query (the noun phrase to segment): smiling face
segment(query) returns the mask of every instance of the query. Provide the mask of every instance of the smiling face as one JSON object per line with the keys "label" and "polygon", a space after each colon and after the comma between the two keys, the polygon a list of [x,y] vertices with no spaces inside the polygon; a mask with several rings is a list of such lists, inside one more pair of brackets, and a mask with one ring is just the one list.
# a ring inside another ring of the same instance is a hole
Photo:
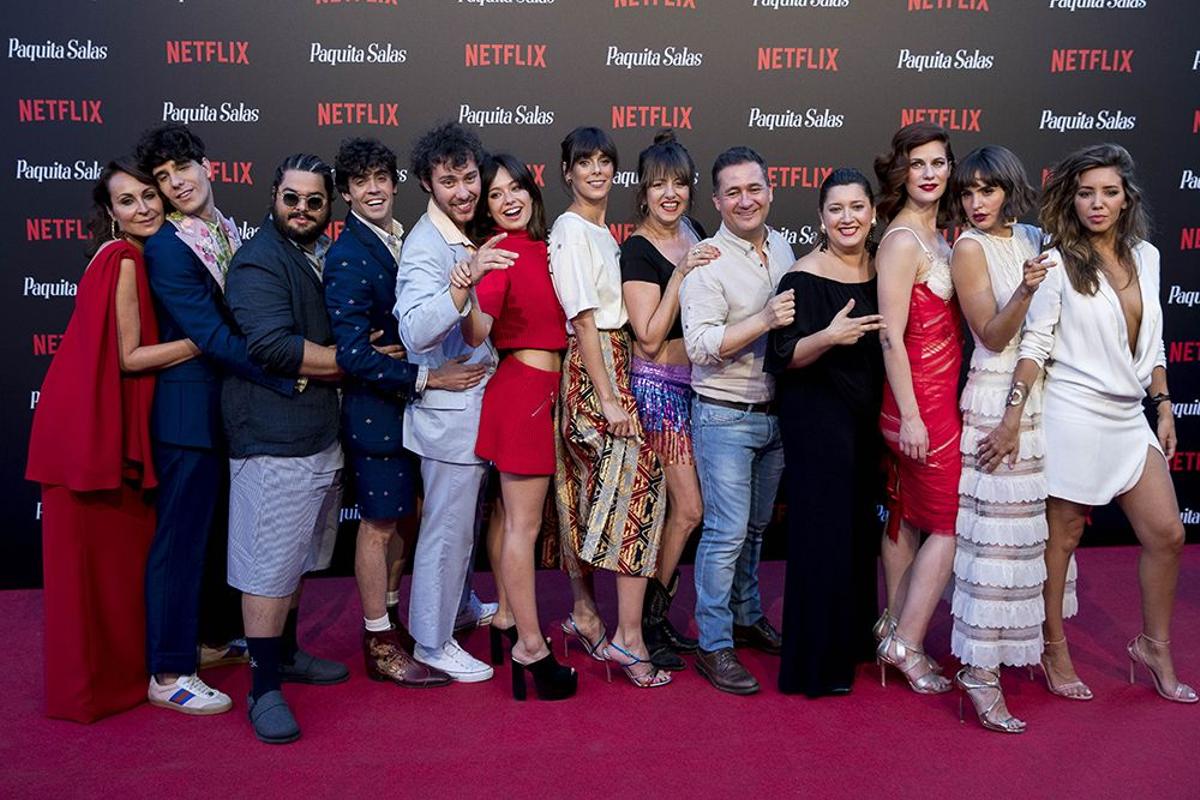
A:
{"label": "smiling face", "polygon": [[109,211],[117,225],[124,234],[144,240],[154,234],[162,225],[164,218],[164,209],[162,199],[155,187],[144,183],[126,172],[115,172],[109,180],[107,186],[110,199]]}
{"label": "smiling face", "polygon": [[1083,227],[1093,236],[1100,236],[1109,232],[1118,222],[1122,212],[1127,207],[1127,198],[1122,177],[1119,171],[1113,167],[1098,167],[1079,173],[1074,198],[1075,211]]}
{"label": "smiling face", "polygon": [[1003,210],[1007,197],[1003,187],[983,183],[977,178],[960,193],[959,200],[964,214],[974,227],[984,232],[995,232],[1004,227],[1007,222],[1003,217]]}
{"label": "smiling face", "polygon": [[390,230],[395,196],[397,189],[393,176],[388,170],[381,167],[368,168],[365,173],[353,176],[347,182],[347,192],[342,193],[343,200],[350,206],[351,210],[367,221],[384,230]]}
{"label": "smiling face", "polygon": [[773,198],[773,193],[764,170],[757,162],[749,161],[724,167],[718,174],[714,202],[724,224],[734,234],[749,241],[755,241],[761,237]]}
{"label": "smiling face", "polygon": [[152,171],[152,175],[161,194],[175,209],[188,216],[211,217],[213,205],[209,171],[210,166],[207,158],[200,161],[169,161],[155,167]]}
{"label": "smiling face", "polygon": [[488,190],[487,201],[489,216],[501,231],[521,231],[527,228],[532,217],[532,199],[529,192],[515,180],[505,168],[499,167]]}
{"label": "smiling face", "polygon": [[478,166],[473,158],[468,158],[465,164],[455,167],[445,162],[438,163],[432,168],[430,183],[423,187],[431,193],[435,205],[444,213],[462,230],[474,215],[476,205],[481,193],[481,179]]}
{"label": "smiling face", "polygon": [[284,236],[301,245],[307,245],[317,240],[324,231],[330,217],[330,204],[323,177],[315,173],[299,170],[286,170],[273,197],[273,215],[276,227]]}
{"label": "smiling face", "polygon": [[870,231],[874,211],[871,201],[861,185],[855,183],[830,188],[820,214],[830,245],[840,251],[849,252],[861,250],[864,246]]}
{"label": "smiling face", "polygon": [[909,165],[905,185],[907,195],[911,200],[919,205],[925,206],[938,203],[946,190],[951,168],[945,145],[940,141],[935,140],[916,146],[910,150],[908,156]]}
{"label": "smiling face", "polygon": [[685,214],[689,206],[691,186],[690,182],[680,175],[662,175],[649,183],[646,189],[647,216],[663,227],[672,229]]}
{"label": "smiling face", "polygon": [[588,155],[577,159],[573,165],[564,172],[575,197],[591,203],[603,202],[611,190],[615,169],[612,158],[598,150]]}

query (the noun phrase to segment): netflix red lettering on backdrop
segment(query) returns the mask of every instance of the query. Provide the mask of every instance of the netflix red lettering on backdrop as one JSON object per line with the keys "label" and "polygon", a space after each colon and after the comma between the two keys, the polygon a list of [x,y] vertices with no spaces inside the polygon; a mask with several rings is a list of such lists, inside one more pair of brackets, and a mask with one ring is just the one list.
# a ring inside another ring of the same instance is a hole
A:
{"label": "netflix red lettering on backdrop", "polygon": [[907,11],[911,12],[932,11],[958,11],[991,12],[989,0],[907,0]]}
{"label": "netflix red lettering on backdrop", "polygon": [[196,63],[209,64],[250,65],[249,42],[245,40],[167,40],[165,44],[166,64],[189,64]]}
{"label": "netflix red lettering on backdrop", "polygon": [[88,240],[92,238],[86,219],[75,217],[65,218],[45,217],[25,218],[25,234],[27,242],[43,241]]}
{"label": "netflix red lettering on backdrop", "polygon": [[841,48],[833,47],[767,47],[759,46],[757,50],[757,71],[795,70],[812,71],[838,71],[838,58]]}
{"label": "netflix red lettering on backdrop", "polygon": [[32,355],[37,356],[53,356],[57,351],[63,337],[63,333],[32,333]]}
{"label": "netflix red lettering on backdrop", "polygon": [[495,67],[513,67],[547,69],[546,57],[548,44],[509,43],[466,43],[464,66],[470,68]]}
{"label": "netflix red lettering on backdrop", "polygon": [[254,185],[252,174],[253,161],[210,161],[209,179],[214,183],[242,185]]}
{"label": "netflix red lettering on backdrop", "polygon": [[1056,48],[1051,51],[1049,72],[1053,73],[1074,72],[1090,72],[1133,73],[1133,65],[1134,49],[1098,49]]}
{"label": "netflix red lettering on backdrop", "polygon": [[949,108],[939,107],[921,108],[912,107],[901,109],[900,118],[900,126],[923,121],[935,123],[951,131],[976,132],[982,132],[982,108]]}
{"label": "netflix red lettering on backdrop", "polygon": [[692,122],[693,106],[641,105],[612,105],[611,110],[611,127],[615,129],[634,128],[659,128],[668,127],[676,129],[692,130]]}
{"label": "netflix red lettering on backdrop", "polygon": [[613,8],[618,9],[654,9],[658,8],[676,10],[696,10],[696,0],[613,0]]}
{"label": "netflix red lettering on backdrop", "polygon": [[103,125],[102,100],[98,99],[34,98],[18,98],[18,123],[66,122]]}
{"label": "netflix red lettering on backdrop", "polygon": [[832,166],[786,166],[772,165],[767,167],[767,176],[771,186],[775,188],[787,188],[817,189],[833,170]]}
{"label": "netflix red lettering on backdrop", "polygon": [[319,101],[316,106],[317,127],[353,125],[400,127],[399,103],[391,102],[331,102]]}

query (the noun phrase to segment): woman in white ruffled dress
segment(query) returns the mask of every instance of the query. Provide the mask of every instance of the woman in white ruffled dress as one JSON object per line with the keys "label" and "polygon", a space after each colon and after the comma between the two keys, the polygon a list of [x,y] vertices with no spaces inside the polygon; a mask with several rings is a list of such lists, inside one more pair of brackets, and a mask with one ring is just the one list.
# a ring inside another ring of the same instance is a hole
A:
{"label": "woman in white ruffled dress", "polygon": [[[1040,382],[1030,387],[1020,423],[1019,450],[1004,463],[984,463],[978,456],[980,442],[999,425],[1009,400],[1023,320],[1037,288],[1054,264],[1041,254],[1042,231],[1035,227],[1014,222],[1032,206],[1035,196],[1018,158],[1004,147],[988,146],[975,150],[955,166],[950,185],[961,221],[969,225],[955,243],[951,263],[956,292],[975,341],[968,380],[960,399],[963,416],[961,451],[963,456],[954,569],[952,651],[964,665],[954,681],[973,704],[983,727],[1003,733],[1021,733],[1026,724],[1009,713],[1000,686],[1000,666],[1034,666],[1042,657],[1043,587],[1047,574],[1043,555],[1048,535],[1045,507],[1047,489],[1043,471]],[[1072,561],[1063,613],[1070,617],[1077,609]]]}

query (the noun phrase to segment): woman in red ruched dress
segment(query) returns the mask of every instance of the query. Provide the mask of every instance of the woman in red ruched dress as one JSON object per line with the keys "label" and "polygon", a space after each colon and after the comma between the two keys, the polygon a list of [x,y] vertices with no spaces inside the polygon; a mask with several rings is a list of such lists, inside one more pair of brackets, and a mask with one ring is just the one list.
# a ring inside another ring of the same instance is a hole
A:
{"label": "woman in red ruched dress", "polygon": [[961,419],[956,398],[962,355],[961,315],[954,297],[949,265],[950,248],[937,231],[947,220],[951,200],[946,192],[953,156],[945,129],[928,123],[916,123],[900,129],[893,138],[891,150],[876,160],[875,167],[882,191],[877,214],[889,223],[877,253],[879,308],[887,328],[881,332],[886,376],[880,426],[892,456],[889,466],[889,523],[881,546],[889,603],[875,628],[878,659],[899,669],[917,693],[934,694],[950,691],[951,684],[924,653],[922,641],[953,566],[961,459],[959,446]]}

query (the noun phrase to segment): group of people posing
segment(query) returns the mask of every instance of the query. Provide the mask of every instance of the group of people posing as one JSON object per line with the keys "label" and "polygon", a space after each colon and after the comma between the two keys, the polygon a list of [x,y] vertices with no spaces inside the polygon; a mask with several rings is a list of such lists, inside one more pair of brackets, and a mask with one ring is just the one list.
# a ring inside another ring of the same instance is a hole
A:
{"label": "group of people posing", "polygon": [[[781,654],[780,690],[814,697],[849,693],[859,663],[897,668],[919,694],[962,689],[986,729],[1017,734],[1026,728],[1005,706],[999,668],[1040,664],[1050,692],[1077,701],[1093,695],[1071,664],[1062,621],[1076,610],[1073,554],[1091,507],[1118,500],[1141,543],[1142,630],[1126,647],[1165,699],[1194,703],[1198,694],[1175,677],[1168,634],[1184,535],[1166,462],[1176,445],[1163,353],[1158,261],[1128,152],[1110,143],[1073,152],[1054,168],[1037,210],[1041,229],[1018,222],[1038,201],[1019,160],[1003,147],[985,146],[956,161],[946,130],[924,122],[903,127],[875,163],[879,191],[855,168],[834,169],[819,188],[820,242],[801,259],[767,222],[773,195],[763,157],[746,146],[722,151],[710,170],[720,228],[710,237],[689,213],[698,187],[695,163],[670,130],[661,132],[637,159],[636,230],[619,245],[605,221],[619,154],[602,129],[578,127],[562,141],[561,176],[572,203],[549,227],[540,190],[522,158],[487,152],[471,129],[449,122],[424,133],[412,147],[411,170],[430,202],[409,232],[393,219],[398,157],[377,139],[346,139],[331,166],[313,154],[291,154],[275,170],[267,218],[247,243],[215,204],[204,143],[184,125],[164,125],[144,133],[133,156],[111,162],[94,188],[93,253],[35,414],[27,476],[42,484],[48,713],[86,722],[141,701],[195,715],[229,711],[232,699],[197,676],[202,666],[248,660],[252,679],[246,712],[260,741],[293,742],[301,731],[281,691],[282,682],[340,683],[350,670],[299,647],[296,622],[304,574],[330,565],[346,468],[361,515],[354,552],[366,673],[372,679],[422,687],[491,679],[507,644],[514,698],[565,699],[577,693],[578,673],[556,659],[540,621],[534,575],[539,564],[556,563],[569,575],[574,601],[560,635],[643,689],[665,686],[693,653],[695,669],[719,690],[747,695],[760,689],[735,647]],[[785,475],[788,551],[782,635],[765,617],[757,576],[761,546]],[[963,666],[951,681],[923,649],[930,618],[953,575],[951,650]],[[697,526],[695,639],[669,620],[682,552]],[[482,603],[470,587],[481,509],[492,469],[499,485],[485,539],[498,599]],[[595,602],[594,573],[615,573],[617,613],[607,626]],[[455,633],[489,626],[491,665],[462,649]],[[398,587],[415,534],[407,627],[400,618]],[[337,196],[350,207],[336,242],[326,235]],[[966,322],[974,341],[966,387],[959,391]],[[876,559],[882,559],[888,599],[879,616]],[[965,228],[951,249],[944,232],[956,222]],[[886,529],[875,509],[886,495]]]}

